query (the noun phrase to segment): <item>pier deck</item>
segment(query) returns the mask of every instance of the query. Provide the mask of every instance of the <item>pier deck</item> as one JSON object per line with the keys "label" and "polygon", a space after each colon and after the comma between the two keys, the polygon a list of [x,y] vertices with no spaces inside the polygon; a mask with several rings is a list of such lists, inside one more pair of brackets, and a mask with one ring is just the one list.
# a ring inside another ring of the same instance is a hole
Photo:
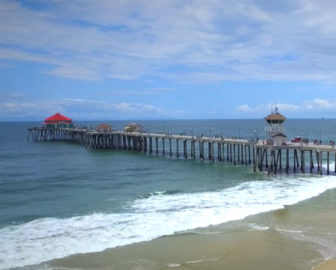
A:
{"label": "pier deck", "polygon": [[[162,133],[147,133],[116,131],[105,133],[87,129],[77,128],[61,128],[57,129],[39,128],[29,128],[28,138],[36,142],[43,141],[64,141],[81,144],[90,149],[106,149],[136,151],[149,154],[175,156],[178,158],[189,158],[205,160],[213,162],[229,162],[235,165],[253,166],[253,171],[266,171],[270,174],[274,174],[282,172],[289,173],[304,173],[308,172],[312,174],[336,174],[336,147],[329,145],[318,145],[311,143],[294,143],[288,142],[284,145],[279,146],[269,145],[264,141],[255,141],[243,139],[217,137],[183,135]],[[333,159],[334,167],[331,171],[331,159]]]}

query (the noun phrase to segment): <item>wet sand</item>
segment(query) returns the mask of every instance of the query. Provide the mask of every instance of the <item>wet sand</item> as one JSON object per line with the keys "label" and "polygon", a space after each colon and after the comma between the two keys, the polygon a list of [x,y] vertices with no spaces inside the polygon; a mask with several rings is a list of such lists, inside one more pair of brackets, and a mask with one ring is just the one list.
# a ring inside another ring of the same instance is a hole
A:
{"label": "wet sand", "polygon": [[193,269],[216,269],[283,270],[327,270],[336,269],[336,261],[332,260],[336,255],[336,190],[330,190],[319,196],[292,206],[288,206],[282,209],[249,217],[240,221],[235,221],[220,225],[186,232],[164,237],[150,241],[106,250],[102,252],[87,254],[79,254],[62,259],[53,261],[48,264],[52,269],[66,268],[75,269],[116,269],[120,270],[127,269],[176,269],[180,270]]}
{"label": "wet sand", "polygon": [[336,259],[332,260],[328,260],[328,261],[324,263],[319,266],[315,267],[314,270],[335,270],[336,268]]}
{"label": "wet sand", "polygon": [[315,264],[306,258],[311,258],[318,257],[318,253],[308,247],[302,246],[298,243],[284,238],[278,233],[261,231],[249,233],[232,232],[228,234],[200,235],[181,235],[174,237],[169,237],[155,240],[151,242],[133,245],[126,247],[113,249],[100,253],[87,254],[74,256],[52,263],[54,267],[78,268],[83,269],[180,269],[253,269],[257,270],[264,269],[272,269],[276,270],[289,269],[309,269]]}

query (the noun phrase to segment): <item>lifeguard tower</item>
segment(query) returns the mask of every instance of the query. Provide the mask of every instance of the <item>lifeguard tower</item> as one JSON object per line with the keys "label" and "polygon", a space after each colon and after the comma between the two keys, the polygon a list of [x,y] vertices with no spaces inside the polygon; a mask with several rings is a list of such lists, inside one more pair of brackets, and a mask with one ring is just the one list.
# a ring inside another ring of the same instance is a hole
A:
{"label": "lifeguard tower", "polygon": [[285,129],[283,125],[283,124],[286,119],[283,115],[278,112],[278,107],[275,107],[273,111],[273,108],[271,114],[266,117],[265,116],[266,123],[267,121],[266,132],[268,136],[268,140],[273,143],[272,144],[276,146],[280,146],[286,144],[286,138],[287,138]]}

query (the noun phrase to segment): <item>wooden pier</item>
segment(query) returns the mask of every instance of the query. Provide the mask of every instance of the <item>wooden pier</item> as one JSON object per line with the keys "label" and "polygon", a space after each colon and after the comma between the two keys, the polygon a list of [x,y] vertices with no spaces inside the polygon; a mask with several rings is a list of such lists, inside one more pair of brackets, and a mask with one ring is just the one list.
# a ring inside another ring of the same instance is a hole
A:
{"label": "wooden pier", "polygon": [[[311,143],[287,143],[281,146],[268,145],[263,141],[251,141],[243,139],[238,139],[218,137],[195,136],[155,133],[140,133],[134,132],[114,131],[105,133],[87,129],[75,128],[29,128],[28,138],[35,142],[63,141],[80,144],[90,149],[105,149],[141,152],[145,154],[158,155],[187,159],[197,159],[206,160],[210,162],[227,162],[235,165],[248,166],[253,166],[253,171],[266,171],[270,174],[285,173],[290,173],[331,174],[336,174],[336,147],[328,145],[318,145]],[[334,161],[334,165],[331,169],[331,161]]]}

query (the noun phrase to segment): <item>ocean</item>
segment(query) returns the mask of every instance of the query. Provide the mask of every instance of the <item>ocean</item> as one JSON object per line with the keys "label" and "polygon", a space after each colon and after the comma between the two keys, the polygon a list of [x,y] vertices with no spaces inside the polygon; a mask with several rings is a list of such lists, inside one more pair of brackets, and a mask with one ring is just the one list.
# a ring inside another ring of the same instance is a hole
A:
{"label": "ocean", "polygon": [[[202,269],[223,269],[224,264],[231,269],[267,269],[281,254],[288,265],[278,264],[280,269],[307,269],[336,256],[336,225],[335,200],[336,176],[319,176],[306,174],[269,176],[264,173],[254,173],[251,167],[237,166],[222,162],[212,162],[122,151],[93,151],[79,145],[60,142],[38,143],[27,141],[27,128],[41,125],[36,122],[1,122],[0,127],[0,269],[18,268],[29,269]],[[265,138],[265,122],[261,120],[155,120],[139,122],[152,132],[251,138]],[[288,137],[302,136],[327,142],[336,138],[336,120],[320,119],[316,120],[287,120],[286,127]],[[129,121],[105,121],[89,122],[81,121],[76,125],[93,127],[102,122],[110,123],[114,129],[122,129]],[[255,264],[245,265],[250,258]]]}

